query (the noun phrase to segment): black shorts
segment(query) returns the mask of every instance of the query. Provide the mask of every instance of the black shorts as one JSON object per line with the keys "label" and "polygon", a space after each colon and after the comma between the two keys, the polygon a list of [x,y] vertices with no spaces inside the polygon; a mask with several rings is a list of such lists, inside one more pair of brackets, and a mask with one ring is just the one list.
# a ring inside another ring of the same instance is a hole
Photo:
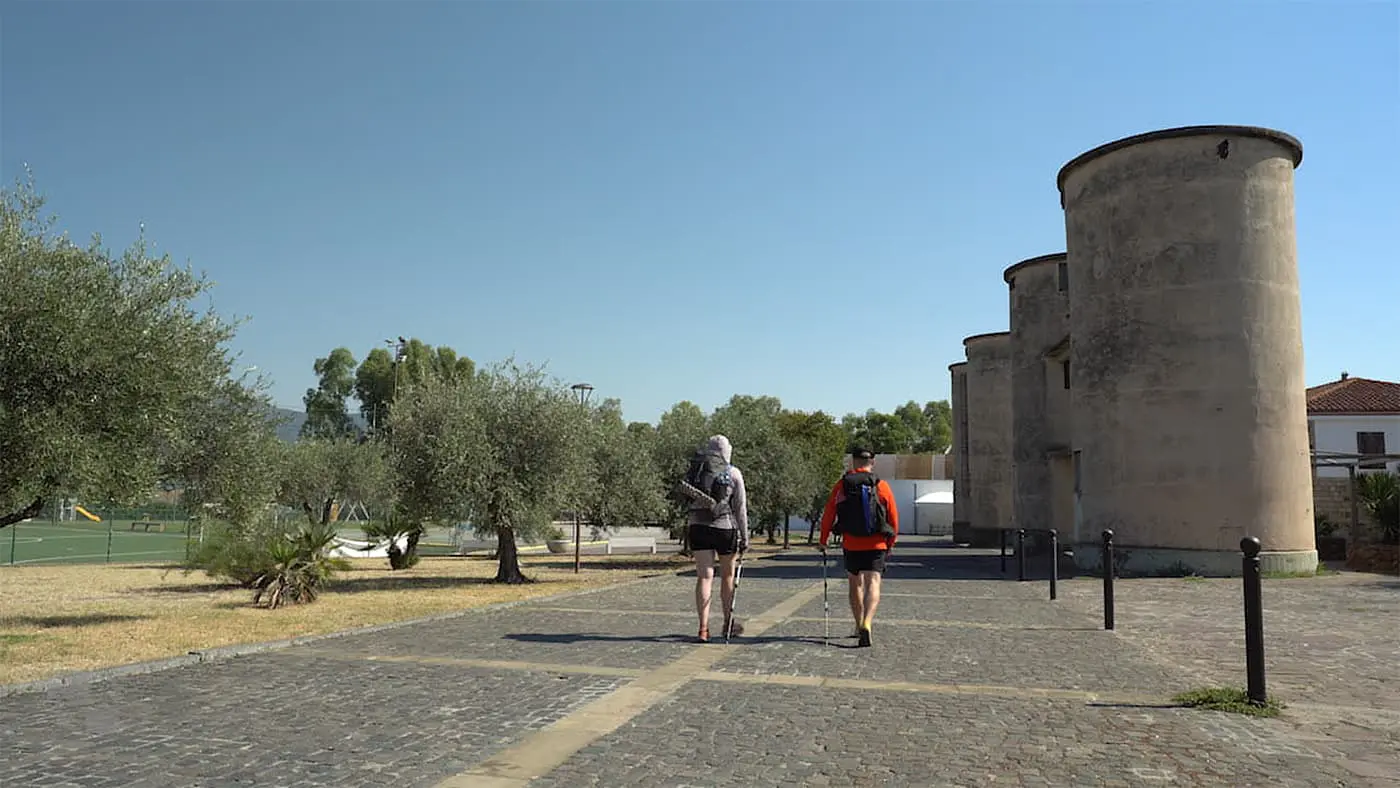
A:
{"label": "black shorts", "polygon": [[865,550],[863,551],[844,551],[844,558],[846,570],[849,574],[854,575],[863,571],[872,571],[883,574],[886,567],[887,550]]}
{"label": "black shorts", "polygon": [[732,529],[721,529],[703,525],[689,525],[689,543],[691,551],[714,550],[719,555],[731,555],[738,552],[739,538],[738,530]]}

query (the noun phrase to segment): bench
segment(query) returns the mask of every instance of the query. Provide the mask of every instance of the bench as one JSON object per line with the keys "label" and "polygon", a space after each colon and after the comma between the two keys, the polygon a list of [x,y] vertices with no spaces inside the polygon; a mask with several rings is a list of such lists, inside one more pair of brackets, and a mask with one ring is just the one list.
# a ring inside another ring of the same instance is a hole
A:
{"label": "bench", "polygon": [[656,540],[654,537],[614,537],[607,540],[606,554],[611,555],[615,547],[634,548],[647,548],[651,554],[657,553]]}
{"label": "bench", "polygon": [[130,530],[134,531],[136,527],[141,526],[145,532],[149,532],[151,527],[157,527],[161,533],[165,531],[165,522],[147,521],[138,521],[140,520],[131,522]]}

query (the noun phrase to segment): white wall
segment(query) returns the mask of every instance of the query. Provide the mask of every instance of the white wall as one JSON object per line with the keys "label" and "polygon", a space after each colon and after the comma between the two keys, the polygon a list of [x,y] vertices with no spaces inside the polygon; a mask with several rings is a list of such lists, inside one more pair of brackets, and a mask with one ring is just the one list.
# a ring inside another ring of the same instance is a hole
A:
{"label": "white wall", "polygon": [[[1309,416],[1309,421],[1313,423],[1314,447],[1318,452],[1336,452],[1353,454],[1357,452],[1356,432],[1385,432],[1386,450],[1387,454],[1400,454],[1400,415],[1333,415],[1319,414]],[[1346,467],[1331,467],[1319,466],[1318,477],[1347,477]],[[1392,461],[1386,466],[1393,472],[1400,470],[1400,461]]]}
{"label": "white wall", "polygon": [[[939,512],[936,505],[926,505],[916,508],[914,501],[920,496],[937,491],[952,492],[953,480],[929,480],[885,479],[894,496],[900,520],[900,532],[906,534],[951,533],[951,504],[944,504],[948,512]],[[793,534],[801,533],[804,539],[810,524],[804,518],[794,517],[790,521],[790,527]]]}

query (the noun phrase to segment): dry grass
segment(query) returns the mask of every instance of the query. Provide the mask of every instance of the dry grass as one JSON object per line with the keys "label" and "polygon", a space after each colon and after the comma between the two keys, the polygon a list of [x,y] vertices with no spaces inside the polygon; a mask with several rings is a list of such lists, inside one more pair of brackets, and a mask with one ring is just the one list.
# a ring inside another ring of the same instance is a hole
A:
{"label": "dry grass", "polygon": [[496,561],[483,558],[427,557],[412,569],[392,573],[383,559],[356,559],[352,570],[338,575],[332,588],[315,603],[270,611],[251,607],[249,591],[216,582],[201,572],[186,574],[170,567],[137,565],[85,566],[28,566],[0,568],[0,684],[37,680],[63,673],[181,655],[193,650],[331,632],[509,601],[568,592],[684,569],[689,561],[675,555],[584,556],[580,574],[572,573],[572,556],[521,556],[523,570],[538,582],[507,587],[489,582],[496,572]]}

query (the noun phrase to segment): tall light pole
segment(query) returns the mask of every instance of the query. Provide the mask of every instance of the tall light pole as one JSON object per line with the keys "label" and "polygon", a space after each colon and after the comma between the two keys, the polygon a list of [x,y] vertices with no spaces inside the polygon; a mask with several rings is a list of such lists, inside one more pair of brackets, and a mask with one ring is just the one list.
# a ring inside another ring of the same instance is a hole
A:
{"label": "tall light pole", "polygon": [[[396,342],[390,338],[383,341],[393,349],[392,367],[393,371],[393,383],[389,400],[390,404],[396,399],[400,364],[406,354],[406,340],[400,335]],[[390,546],[394,543],[394,535],[392,531],[392,506],[391,505],[385,515]],[[378,409],[380,426],[386,413],[388,403],[381,402]],[[377,435],[376,440],[383,438]]]}
{"label": "tall light pole", "polygon": [[[580,572],[581,556],[581,524],[578,495],[577,494],[574,509],[574,537],[575,545],[574,570],[576,574]],[[581,407],[586,407],[594,387],[586,383],[576,383],[570,387],[575,394]]]}
{"label": "tall light pole", "polygon": [[[389,346],[393,349],[392,367],[393,371],[393,384],[391,392],[390,403],[396,398],[399,378],[399,370],[400,362],[406,357],[406,352],[407,342],[404,337],[398,336],[397,341],[390,339],[384,340],[385,344]],[[380,410],[385,410],[385,404],[381,403]]]}

